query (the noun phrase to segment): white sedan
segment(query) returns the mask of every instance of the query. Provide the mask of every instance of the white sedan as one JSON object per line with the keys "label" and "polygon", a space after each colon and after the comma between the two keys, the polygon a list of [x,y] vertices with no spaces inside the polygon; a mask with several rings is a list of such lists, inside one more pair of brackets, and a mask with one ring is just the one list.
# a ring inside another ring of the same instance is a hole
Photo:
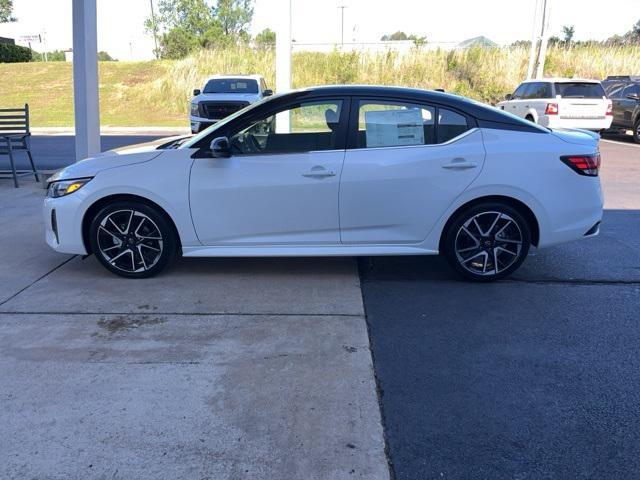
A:
{"label": "white sedan", "polygon": [[486,281],[505,277],[522,265],[531,245],[542,247],[598,235],[603,201],[598,173],[600,164],[597,134],[584,131],[552,131],[498,110],[457,96],[439,92],[391,87],[340,86],[311,88],[271,97],[242,110],[193,137],[153,143],[101,154],[58,171],[50,179],[44,210],[47,243],[58,252],[94,255],[108,270],[125,277],[148,277],[161,271],[177,254],[190,257],[420,255],[444,254],[454,270],[467,279]]}

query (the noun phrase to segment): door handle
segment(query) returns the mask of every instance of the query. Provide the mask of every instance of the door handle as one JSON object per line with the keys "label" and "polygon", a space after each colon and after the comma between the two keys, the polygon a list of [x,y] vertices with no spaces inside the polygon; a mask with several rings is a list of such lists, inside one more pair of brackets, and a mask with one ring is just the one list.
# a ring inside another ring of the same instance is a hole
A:
{"label": "door handle", "polygon": [[336,175],[336,172],[332,171],[324,170],[325,169],[321,170],[313,170],[309,172],[305,173],[301,175],[308,178],[322,178],[331,177]]}
{"label": "door handle", "polygon": [[464,170],[474,168],[476,168],[478,164],[475,162],[468,161],[463,158],[455,158],[450,163],[442,165],[442,168],[446,169],[455,170]]}

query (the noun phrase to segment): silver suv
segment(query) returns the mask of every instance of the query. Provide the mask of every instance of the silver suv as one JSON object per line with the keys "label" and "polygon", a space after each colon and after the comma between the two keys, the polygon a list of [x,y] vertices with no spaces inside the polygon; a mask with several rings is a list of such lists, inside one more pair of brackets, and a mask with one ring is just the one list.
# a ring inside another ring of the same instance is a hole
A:
{"label": "silver suv", "polygon": [[207,80],[202,90],[196,88],[193,93],[194,97],[191,102],[190,116],[191,133],[197,133],[229,115],[265,97],[272,95],[273,91],[267,88],[264,78],[260,75],[214,75]]}

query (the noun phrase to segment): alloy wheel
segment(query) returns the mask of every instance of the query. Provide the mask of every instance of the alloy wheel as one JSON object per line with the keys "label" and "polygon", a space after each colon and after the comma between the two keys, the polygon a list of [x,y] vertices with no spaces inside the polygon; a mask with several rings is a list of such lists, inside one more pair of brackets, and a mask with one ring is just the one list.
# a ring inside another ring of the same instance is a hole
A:
{"label": "alloy wheel", "polygon": [[121,271],[128,273],[135,273],[144,272],[154,267],[161,258],[164,246],[163,238],[160,230],[155,222],[142,212],[132,209],[122,209],[110,213],[103,218],[97,230],[97,245],[102,256],[110,265]]}
{"label": "alloy wheel", "polygon": [[504,212],[492,211],[487,211],[476,214],[464,222],[456,234],[455,241],[455,255],[460,265],[466,270],[476,275],[487,276],[497,275],[510,267],[520,258],[523,245],[523,234],[517,222],[510,216]]}

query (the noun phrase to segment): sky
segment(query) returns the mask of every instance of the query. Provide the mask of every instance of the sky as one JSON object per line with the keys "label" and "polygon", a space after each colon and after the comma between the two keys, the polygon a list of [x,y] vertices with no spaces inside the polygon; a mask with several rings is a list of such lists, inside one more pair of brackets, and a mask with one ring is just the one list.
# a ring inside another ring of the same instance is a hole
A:
{"label": "sky", "polygon": [[[508,44],[516,40],[530,38],[535,0],[393,0],[292,0],[292,36],[297,43],[340,43],[341,26],[339,6],[344,5],[344,22],[345,42],[377,42],[382,35],[401,30],[407,33],[427,37],[429,42],[457,43],[468,38],[483,35],[500,44]],[[604,9],[602,0],[548,0],[552,2],[550,22],[551,34],[561,35],[562,25],[575,25],[575,40],[602,39],[628,31],[634,23],[640,19],[640,0],[608,0]],[[119,60],[136,60],[152,58],[153,38],[144,32],[143,21],[149,16],[150,0],[98,0],[98,49],[106,51]],[[23,35],[44,34],[46,50],[67,49],[72,45],[71,0],[14,0],[14,15],[19,21],[13,24],[0,24],[0,35],[18,38]],[[254,18],[250,29],[253,34],[269,27],[275,30],[278,0],[255,0]],[[41,50],[40,45],[34,44],[33,49]]]}

